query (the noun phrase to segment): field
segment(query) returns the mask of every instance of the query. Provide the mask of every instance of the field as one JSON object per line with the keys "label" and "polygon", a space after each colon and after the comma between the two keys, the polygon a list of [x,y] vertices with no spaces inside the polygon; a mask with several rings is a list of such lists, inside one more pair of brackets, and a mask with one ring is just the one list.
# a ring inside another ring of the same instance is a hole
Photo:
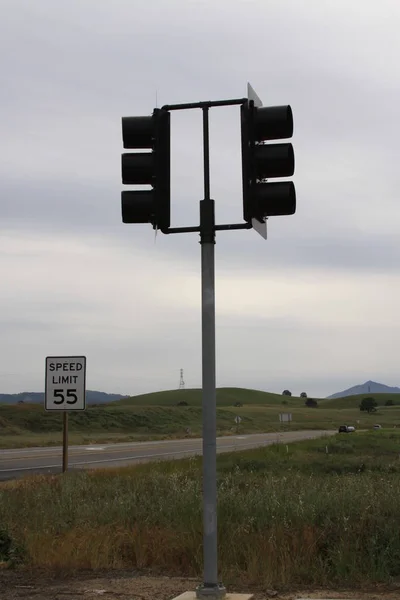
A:
{"label": "field", "polygon": [[[233,388],[222,388],[217,391],[217,423],[218,435],[228,435],[236,432],[235,416],[239,415],[242,420],[239,427],[240,433],[270,432],[291,429],[334,429],[343,424],[354,424],[357,429],[370,428],[377,421],[383,426],[400,426],[400,399],[398,395],[386,394],[374,395],[381,405],[376,413],[369,415],[359,410],[358,406],[362,397],[353,397],[331,400],[318,400],[318,408],[306,408],[303,398],[290,397],[253,390]],[[201,436],[201,390],[174,390],[133,397],[101,406],[90,407],[83,413],[71,413],[69,419],[70,444],[78,444],[155,440],[191,436],[196,437]],[[11,448],[31,446],[60,445],[62,433],[62,418],[60,414],[48,413],[39,405],[21,404],[12,406],[0,404],[0,448]],[[293,421],[289,424],[279,424],[280,412],[291,412]],[[382,406],[389,398],[395,402],[396,406]],[[184,401],[187,405],[177,406]]]}
{"label": "field", "polygon": [[[219,523],[219,556],[221,576],[226,585],[270,586],[285,589],[302,585],[317,586],[359,586],[378,583],[388,584],[400,579],[400,433],[393,429],[337,435],[333,437],[287,445],[276,445],[237,454],[218,455]],[[3,561],[22,563],[32,568],[45,568],[66,571],[80,569],[135,569],[173,576],[202,577],[202,559],[201,457],[118,469],[87,472],[71,472],[64,476],[34,477],[0,485],[0,520],[3,530]]]}

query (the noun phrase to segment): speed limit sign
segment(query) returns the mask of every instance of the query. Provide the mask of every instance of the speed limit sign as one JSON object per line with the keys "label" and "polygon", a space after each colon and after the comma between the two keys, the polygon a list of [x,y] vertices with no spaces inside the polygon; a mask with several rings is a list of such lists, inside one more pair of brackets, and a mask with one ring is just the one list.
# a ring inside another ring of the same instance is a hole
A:
{"label": "speed limit sign", "polygon": [[76,411],[85,410],[86,404],[85,398],[86,394],[86,357],[82,356],[73,357],[69,356],[62,357],[46,357],[46,364],[45,395],[45,410]]}

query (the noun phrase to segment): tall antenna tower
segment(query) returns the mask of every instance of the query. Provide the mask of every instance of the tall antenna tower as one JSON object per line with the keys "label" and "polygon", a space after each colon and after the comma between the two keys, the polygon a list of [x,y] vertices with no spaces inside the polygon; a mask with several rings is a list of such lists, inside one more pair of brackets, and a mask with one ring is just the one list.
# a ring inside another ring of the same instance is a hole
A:
{"label": "tall antenna tower", "polygon": [[180,369],[180,375],[179,390],[181,390],[185,389],[185,383],[183,377],[183,369]]}

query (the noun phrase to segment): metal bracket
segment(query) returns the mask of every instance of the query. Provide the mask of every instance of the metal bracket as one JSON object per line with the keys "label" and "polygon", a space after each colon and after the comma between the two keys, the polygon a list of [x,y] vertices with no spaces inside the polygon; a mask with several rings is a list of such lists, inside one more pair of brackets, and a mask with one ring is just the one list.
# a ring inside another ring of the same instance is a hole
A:
{"label": "metal bracket", "polygon": [[169,228],[162,232],[168,234],[181,233],[185,233],[200,232],[200,226],[196,226],[198,227],[179,227]]}
{"label": "metal bracket", "polygon": [[232,230],[239,230],[250,229],[252,228],[252,224],[247,222],[244,223],[234,224],[215,225],[215,231]]}
{"label": "metal bracket", "polygon": [[215,224],[214,217],[215,219],[214,208],[215,202],[211,199],[206,199],[201,201],[200,202],[200,244],[207,243],[215,244]]}
{"label": "metal bracket", "polygon": [[248,102],[248,98],[242,98],[238,99],[234,99],[215,101],[206,101],[193,103],[189,103],[168,105],[164,105],[161,110],[169,111],[176,110],[182,110],[199,108],[201,109],[222,106],[227,106],[240,105],[244,104]]}
{"label": "metal bracket", "polygon": [[[252,229],[252,223],[247,223],[231,224],[223,224],[214,226],[214,231],[242,230],[248,229]],[[163,231],[164,234],[187,233],[200,232],[201,229],[200,226],[194,226],[192,227],[180,227],[170,228]]]}

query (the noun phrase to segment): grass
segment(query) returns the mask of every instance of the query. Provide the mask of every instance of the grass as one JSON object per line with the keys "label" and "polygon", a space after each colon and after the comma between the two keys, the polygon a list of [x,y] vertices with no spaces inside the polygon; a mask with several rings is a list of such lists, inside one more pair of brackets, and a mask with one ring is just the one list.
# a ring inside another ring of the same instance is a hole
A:
{"label": "grass", "polygon": [[[187,436],[200,437],[202,429],[201,390],[173,390],[129,398],[101,406],[91,406],[85,412],[69,413],[69,438],[71,444],[141,441],[180,438]],[[245,434],[294,429],[336,429],[342,424],[354,424],[357,429],[370,428],[376,421],[385,427],[400,426],[400,405],[390,407],[380,406],[378,412],[371,415],[358,411],[359,399],[320,400],[318,408],[307,408],[304,404],[304,399],[272,394],[255,390],[247,390],[236,388],[220,388],[217,393],[217,433],[221,436],[236,432],[234,417],[239,414],[242,420],[238,431]],[[45,411],[41,405],[22,404],[18,405],[0,405],[0,448],[8,448],[61,445],[62,415]],[[279,424],[280,412],[292,412],[292,424]],[[176,406],[179,401],[186,401],[188,406]],[[243,405],[236,408],[236,402]]]}
{"label": "grass", "polygon": [[326,408],[344,409],[351,408],[358,408],[360,403],[363,398],[368,397],[374,397],[380,407],[384,407],[386,402],[391,399],[396,406],[400,409],[400,394],[392,393],[379,393],[375,394],[371,393],[372,394],[360,394],[341,398],[331,399],[323,399],[323,407]]}
{"label": "grass", "polygon": [[[217,406],[232,406],[237,402],[247,405],[269,406],[273,405],[281,407],[284,400],[287,408],[304,407],[304,399],[296,396],[285,396],[279,394],[244,388],[218,388],[217,393]],[[185,401],[192,406],[201,406],[202,398],[202,389],[186,389],[184,390],[171,390],[139,395],[125,398],[113,403],[114,406],[174,406],[180,401]],[[358,408],[362,398],[372,395],[382,407],[389,398],[400,407],[400,394],[381,394],[364,394],[335,399],[317,398],[320,407],[332,409],[353,408]]]}
{"label": "grass", "polygon": [[[149,406],[153,405],[162,406],[174,406],[181,401],[186,401],[189,405],[201,407],[202,401],[202,389],[186,389],[184,390],[170,390],[140,395],[124,398],[114,403],[115,405],[126,406]],[[302,401],[298,398],[283,396],[279,394],[271,393],[257,390],[241,388],[219,388],[217,391],[217,405],[221,407],[233,406],[237,401],[245,405],[261,405],[282,404],[282,399],[287,399],[289,403],[294,405]]]}
{"label": "grass", "polygon": [[[365,432],[286,445],[276,445],[236,454],[218,455],[219,523],[219,549],[220,575],[225,584],[232,585],[236,582],[258,585],[285,587],[300,585],[355,585],[390,582],[400,577],[400,433],[394,430]],[[0,523],[29,566],[56,569],[106,568],[151,569],[157,573],[202,577],[202,552],[201,457],[190,459],[91,472],[71,472],[64,476],[34,477],[0,485]]]}
{"label": "grass", "polygon": [[[69,446],[81,445],[106,444],[140,442],[148,441],[150,439],[156,441],[160,440],[175,439],[183,437],[170,435],[154,434],[150,436],[138,433],[117,433],[97,432],[91,433],[77,432],[73,432],[69,434]],[[5,449],[32,448],[62,446],[62,433],[49,432],[44,434],[36,434],[22,433],[18,436],[12,435],[6,435],[0,436],[0,450]]]}

